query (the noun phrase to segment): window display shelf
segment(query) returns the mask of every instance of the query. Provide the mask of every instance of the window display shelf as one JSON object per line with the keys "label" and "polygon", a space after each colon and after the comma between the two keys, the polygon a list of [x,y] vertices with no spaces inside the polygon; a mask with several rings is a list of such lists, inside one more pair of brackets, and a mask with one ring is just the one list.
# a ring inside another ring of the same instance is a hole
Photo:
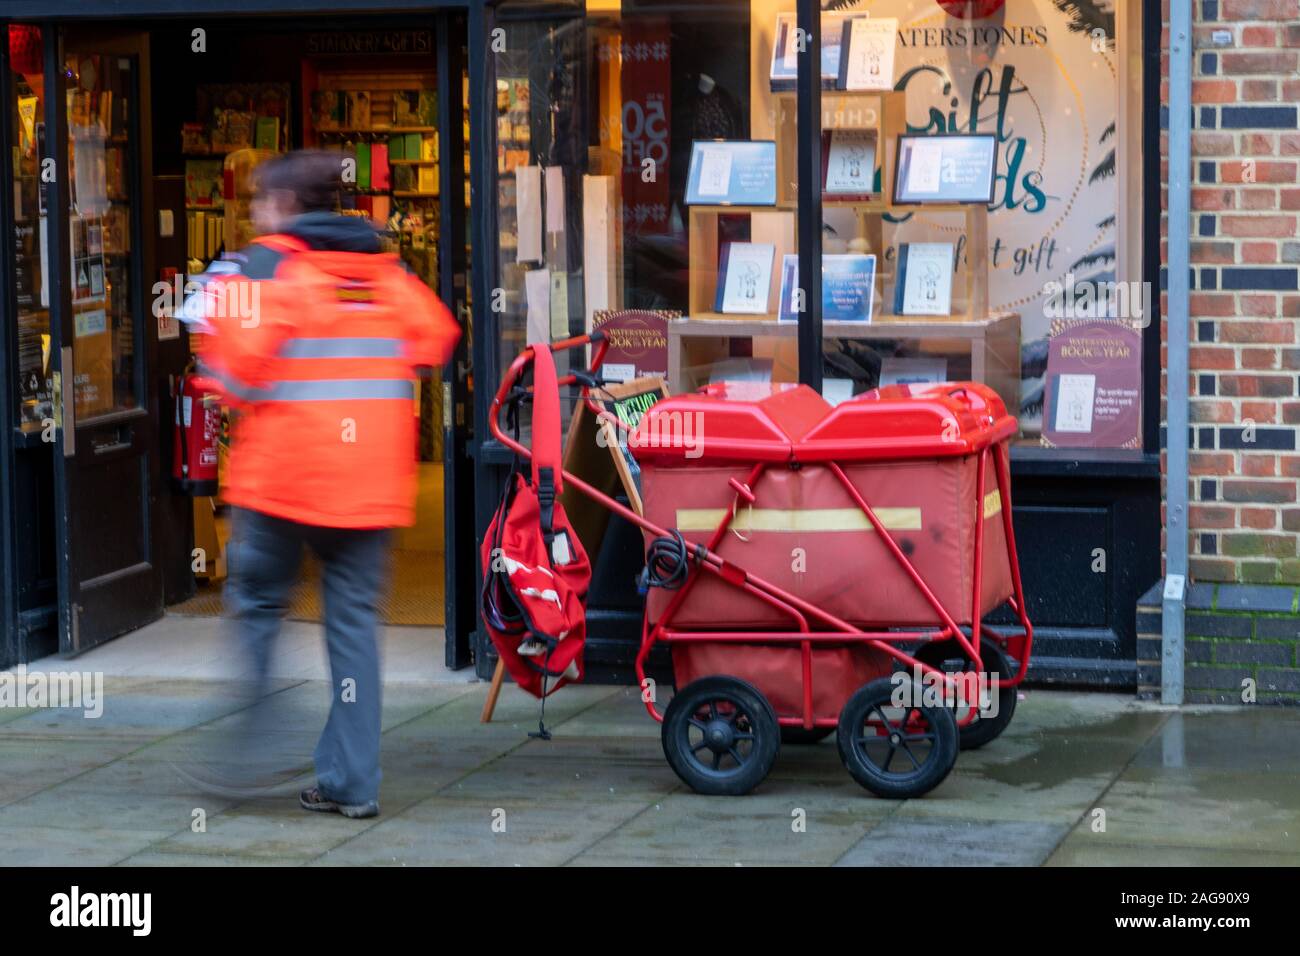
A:
{"label": "window display shelf", "polygon": [[[955,357],[969,363],[970,379],[992,386],[1012,408],[1018,407],[1020,380],[1020,314],[1002,311],[971,320],[963,312],[946,316],[880,316],[870,322],[824,321],[822,329],[823,338],[887,341],[913,340],[918,354]],[[797,338],[798,322],[781,322],[759,316],[740,317],[712,313],[668,321],[668,377],[670,390],[674,395],[706,384],[696,380],[692,373],[712,361],[727,358],[731,339],[776,338]]]}
{"label": "window display shelf", "polygon": [[[902,91],[822,91],[822,132],[834,130],[865,130],[876,132],[875,163],[879,167],[882,196],[874,197],[871,205],[882,204],[882,211],[888,211],[887,197],[894,178],[898,136],[906,131],[906,93]],[[772,93],[776,108],[776,121],[778,204],[795,206],[798,201],[797,147],[798,141],[796,94],[791,90]],[[823,195],[823,204],[851,205],[857,202]]]}
{"label": "window display shelf", "polygon": [[693,204],[689,207],[692,214],[705,215],[737,215],[753,213],[787,212],[791,214],[795,213],[797,209],[797,203],[778,203],[774,205],[747,205],[722,203],[716,204]]}
{"label": "window display shelf", "polygon": [[[945,338],[986,338],[989,328],[997,328],[1008,322],[1019,322],[1018,313],[993,313],[982,319],[970,320],[962,312],[945,316],[910,316],[886,315],[877,317],[870,322],[846,321],[823,321],[823,337],[866,338],[892,338],[940,335]],[[669,334],[690,337],[741,337],[756,336],[797,337],[798,323],[789,321],[776,321],[776,316],[739,316],[711,312],[669,321]]]}
{"label": "window display shelf", "polygon": [[[689,309],[692,316],[713,321],[710,317],[731,318],[735,315],[715,312],[722,248],[720,220],[723,216],[751,216],[751,241],[769,243],[775,247],[769,302],[778,304],[780,292],[780,264],[784,255],[797,253],[795,209],[766,206],[691,206],[689,211],[688,223],[692,265],[688,283]],[[984,204],[951,204],[901,205],[859,201],[849,204],[859,213],[856,239],[864,243],[862,250],[877,256],[874,278],[876,304],[893,302],[884,292],[897,278],[885,255],[888,247],[884,239],[884,215],[963,215],[967,249],[963,265],[964,283],[954,282],[954,298],[966,307],[953,312],[967,321],[979,321],[988,315],[988,210]],[[890,308],[875,312],[876,321],[891,317]],[[766,314],[769,320],[777,319],[774,311]]]}

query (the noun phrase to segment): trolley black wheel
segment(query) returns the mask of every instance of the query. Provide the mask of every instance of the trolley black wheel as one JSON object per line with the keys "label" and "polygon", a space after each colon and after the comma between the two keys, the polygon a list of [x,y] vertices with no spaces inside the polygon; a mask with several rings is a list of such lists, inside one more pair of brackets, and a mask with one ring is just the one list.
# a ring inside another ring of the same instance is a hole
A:
{"label": "trolley black wheel", "polygon": [[[988,743],[1000,735],[1009,724],[1015,711],[1018,697],[1017,689],[1001,683],[1015,677],[1010,661],[999,645],[989,639],[980,639],[980,653],[983,666],[989,674],[997,677],[999,681],[996,697],[997,711],[994,715],[977,714],[973,721],[959,729],[959,745],[962,750],[975,749]],[[972,663],[967,654],[955,640],[926,643],[913,655],[920,661],[948,673],[955,673],[972,669]],[[954,718],[964,716],[954,710]]]}
{"label": "trolley black wheel", "polygon": [[[955,764],[958,751],[958,737],[956,723],[951,711],[941,706],[922,706],[921,687],[909,679],[900,687],[892,678],[877,678],[859,689],[846,704],[840,716],[837,739],[842,762],[857,782],[877,795],[892,798],[910,798],[926,794],[944,780]],[[902,698],[900,704],[894,704],[896,690]]]}
{"label": "trolley black wheel", "polygon": [[707,795],[744,795],[760,784],[770,771],[780,747],[779,725],[769,702],[749,683],[733,677],[711,676],[696,681],[679,690],[668,705],[662,727],[662,744],[668,762],[677,775],[696,792]]}
{"label": "trolley black wheel", "polygon": [[818,743],[835,732],[836,727],[815,727],[810,730],[800,726],[789,726],[781,725],[780,730],[780,737],[782,745],[793,745],[797,746],[810,745]]}

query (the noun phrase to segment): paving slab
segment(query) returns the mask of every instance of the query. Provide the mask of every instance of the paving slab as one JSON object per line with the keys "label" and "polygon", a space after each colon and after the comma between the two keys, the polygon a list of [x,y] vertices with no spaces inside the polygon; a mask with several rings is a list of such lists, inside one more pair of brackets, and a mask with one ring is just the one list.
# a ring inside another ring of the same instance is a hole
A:
{"label": "paving slab", "polygon": [[[1161,708],[1116,695],[1029,690],[1006,734],[982,749],[963,752],[945,783],[923,798],[897,802],[874,797],[845,772],[833,738],[808,746],[783,745],[771,775],[747,798],[702,797],[688,791],[663,760],[658,724],[646,714],[635,687],[567,687],[546,704],[552,741],[536,740],[538,702],[507,684],[492,724],[478,723],[487,684],[405,681],[385,687],[381,817],[367,822],[303,812],[295,790],[311,780],[310,758],[329,703],[328,683],[283,677],[268,707],[271,727],[241,741],[233,756],[213,746],[241,728],[229,681],[111,676],[111,711],[98,723],[53,710],[0,713],[0,838],[7,862],[167,865],[310,864],[689,865],[1098,864],[1116,861],[1155,865],[1269,865],[1300,860],[1300,713],[1272,708]],[[274,772],[280,795],[256,798],[206,792],[193,779],[196,770],[235,774],[252,766]],[[1090,809],[1107,812],[1107,832],[1092,834]],[[190,829],[195,807],[206,812],[206,833]],[[493,830],[504,811],[505,831]]]}
{"label": "paving slab", "polygon": [[[537,731],[540,714],[539,701],[510,683],[503,687],[491,723],[480,723],[480,715],[487,692],[487,683],[472,684],[468,691],[427,714],[394,728],[393,733],[403,737],[429,738],[449,735],[482,738],[498,737],[516,742],[527,742],[529,733]],[[620,691],[618,687],[594,685],[576,685],[567,687],[546,701],[545,723],[552,732],[564,734],[563,724]]]}
{"label": "paving slab", "polygon": [[0,737],[65,737],[100,740],[115,737],[153,739],[204,724],[231,713],[246,705],[226,691],[226,685],[197,681],[161,681],[155,678],[107,677],[103,686],[103,713],[98,717],[90,717],[80,708],[46,708],[31,710],[21,718],[0,725]]}
{"label": "paving slab", "polygon": [[1245,706],[1216,708],[1211,712],[1169,714],[1161,729],[1143,747],[1133,762],[1135,767],[1235,772],[1272,772],[1300,774],[1300,712],[1288,708]]}
{"label": "paving slab", "polygon": [[[610,739],[643,738],[659,741],[661,724],[651,717],[642,701],[639,688],[633,687],[612,688],[612,693],[565,721],[562,726],[562,736],[580,736]],[[670,687],[656,693],[656,706],[662,711],[671,699],[673,692]]]}
{"label": "paving slab", "polygon": [[535,797],[530,800],[460,800],[439,796],[421,802],[324,854],[312,865],[561,865],[581,853],[585,848],[642,810],[639,805],[624,801],[597,801],[578,805]]}
{"label": "paving slab", "polygon": [[205,867],[269,867],[301,865],[301,861],[294,861],[235,854],[190,854],[160,851],[147,848],[118,862],[114,865],[129,867],[153,867],[172,868],[184,866]]}
{"label": "paving slab", "polygon": [[525,800],[543,791],[549,799],[581,803],[596,801],[634,801],[642,805],[665,795],[680,786],[680,781],[666,763],[657,745],[629,747],[618,743],[595,740],[554,739],[548,742],[535,741],[507,753],[468,774],[440,792],[440,796],[470,799],[512,799]]}
{"label": "paving slab", "polygon": [[1017,821],[933,819],[892,816],[876,827],[837,861],[838,866],[1036,866],[1044,862],[1069,832],[1068,825]]}
{"label": "paving slab", "polygon": [[108,764],[142,746],[139,740],[114,739],[102,741],[27,738],[13,739],[0,739],[0,804],[5,805],[57,784],[73,779]]}
{"label": "paving slab", "polygon": [[1194,847],[1173,847],[1154,845],[1127,845],[1109,841],[1096,841],[1091,833],[1072,833],[1045,862],[1045,866],[1177,867],[1300,867],[1300,855],[1235,849]]}
{"label": "paving slab", "polygon": [[[224,680],[236,676],[247,666],[226,618],[167,614],[160,620],[93,649],[76,658],[77,669],[99,671],[111,675]],[[445,633],[443,628],[382,626],[379,630],[382,673],[387,686],[407,682],[472,683],[477,680],[472,669],[449,671],[445,665]],[[330,678],[322,625],[297,621],[285,621],[271,652],[270,667],[273,676],[303,680],[326,680]],[[70,662],[54,654],[30,666],[66,670]]]}
{"label": "paving slab", "polygon": [[20,826],[16,827],[0,827],[0,846],[5,847],[4,865],[19,866],[105,866],[115,864],[167,836],[166,830],[147,831],[112,828],[85,828],[75,829],[47,826]]}
{"label": "paving slab", "polygon": [[[259,717],[274,729],[283,731],[292,729],[319,733],[328,715],[332,699],[331,685],[322,681],[279,682],[273,692],[258,700],[252,698],[247,686],[234,682],[221,683],[233,702],[229,713],[215,715],[201,729],[218,731],[238,724],[243,717],[243,711],[256,705]],[[382,726],[386,731],[435,709],[473,690],[474,684],[426,684],[404,683],[386,686],[383,691]]]}
{"label": "paving slab", "polygon": [[1181,846],[1300,854],[1300,774],[1221,772],[1133,768],[1126,772],[1095,802],[1105,813],[1105,833],[1092,833],[1092,815],[1080,821],[1074,832],[1089,834],[1098,843],[1112,842],[1127,845]]}
{"label": "paving slab", "polygon": [[1032,781],[1031,769],[1026,767],[1021,781],[1028,779],[1029,783],[993,779],[977,772],[969,773],[956,770],[934,790],[922,797],[903,802],[898,809],[899,816],[1036,822],[1040,823],[1072,825],[1089,809],[1112,782],[1112,776],[1102,775],[1057,780],[1050,785],[1038,785]]}
{"label": "paving slab", "polygon": [[152,832],[163,830],[171,832],[191,824],[195,808],[202,808],[210,815],[232,806],[232,801],[198,793],[162,793],[86,786],[78,781],[48,788],[0,808],[0,829],[26,827],[35,828],[50,827],[78,831],[83,829]]}
{"label": "paving slab", "polygon": [[280,798],[247,802],[208,816],[205,832],[194,832],[187,823],[183,831],[170,834],[150,848],[161,853],[175,852],[190,855],[226,855],[249,856],[292,862],[315,859],[337,845],[378,824],[382,818],[352,820],[333,814],[305,812],[298,807],[295,798]]}
{"label": "paving slab", "polygon": [[861,789],[845,787],[767,788],[744,797],[709,797],[681,791],[666,796],[587,849],[575,862],[655,862],[665,865],[684,858],[699,857],[727,864],[757,865],[768,864],[831,865],[875,826],[894,811],[899,804],[863,797]]}

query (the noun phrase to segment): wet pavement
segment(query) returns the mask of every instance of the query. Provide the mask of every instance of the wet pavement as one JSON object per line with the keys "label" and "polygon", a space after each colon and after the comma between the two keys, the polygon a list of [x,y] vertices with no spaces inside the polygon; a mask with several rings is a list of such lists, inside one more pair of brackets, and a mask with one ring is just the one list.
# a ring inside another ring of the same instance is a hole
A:
{"label": "wet pavement", "polygon": [[240,726],[236,697],[222,681],[108,676],[102,718],[87,719],[74,710],[0,708],[0,839],[4,864],[135,865],[723,864],[896,865],[1300,865],[1300,710],[1270,707],[1163,709],[1125,696],[1027,690],[1007,733],[981,750],[962,752],[949,779],[923,798],[893,802],[867,794],[843,770],[833,739],[809,747],[784,746],[769,779],[747,798],[701,797],[687,791],[663,759],[658,730],[630,688],[570,686],[547,702],[550,743],[527,738],[537,721],[536,702],[507,685],[492,724],[478,723],[485,683],[394,683],[385,688],[382,816],[360,822],[298,809],[293,776],[305,772],[329,702],[323,681],[285,679],[277,686],[274,721],[236,761],[243,773],[252,765],[285,770],[283,794],[248,798],[242,791],[213,796],[194,781],[225,774],[219,743]]}

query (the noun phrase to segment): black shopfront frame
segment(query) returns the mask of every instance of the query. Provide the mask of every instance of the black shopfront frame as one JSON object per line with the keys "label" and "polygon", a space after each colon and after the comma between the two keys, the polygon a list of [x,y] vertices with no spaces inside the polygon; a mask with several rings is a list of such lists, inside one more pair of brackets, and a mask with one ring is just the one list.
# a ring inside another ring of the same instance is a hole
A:
{"label": "black shopfront frame", "polygon": [[[0,309],[5,313],[0,343],[0,669],[59,650],[57,626],[67,611],[67,568],[72,548],[66,544],[67,522],[61,515],[50,528],[41,517],[57,511],[60,489],[52,446],[16,427],[17,326],[13,288],[15,241],[10,185],[0,191]],[[465,0],[385,0],[381,4],[354,0],[121,0],[108,4],[91,4],[83,0],[13,0],[0,13],[0,27],[16,21],[41,26],[48,63],[67,25],[101,21],[119,31],[146,31],[163,23],[188,22],[199,26],[252,17],[283,23],[286,19],[327,17],[321,24],[364,28],[375,13],[383,20],[427,21],[438,37],[439,104],[444,146],[458,158],[462,148],[459,72],[463,64],[482,79],[483,46],[461,45],[483,7]],[[470,639],[477,622],[473,552],[473,467],[469,449],[471,413],[468,394],[473,371],[467,335],[442,376],[452,391],[450,425],[445,424],[448,551],[446,665],[463,668],[471,663]],[[152,480],[156,489],[166,484],[164,418],[171,398],[159,391],[153,360],[160,350],[152,332],[137,332],[151,355],[136,392],[153,421]],[[187,508],[169,501],[151,511],[153,550],[188,569],[192,534]],[[443,235],[466,235],[465,178],[442,163]],[[468,258],[460,245],[447,242],[439,264],[439,295],[452,306],[465,299],[464,273]],[[0,44],[0,89],[6,114],[0,128],[1,172],[9,183],[11,146],[8,43]],[[145,255],[139,221],[132,247]],[[147,238],[153,220],[142,208],[143,234]],[[162,593],[142,596],[141,602],[161,604]],[[138,189],[148,189],[146,177],[136,176]]]}
{"label": "black shopfront frame", "polygon": [[[1027,447],[1012,449],[1011,466],[1016,528],[1030,614],[1035,623],[1035,657],[1030,677],[1040,683],[1132,689],[1136,687],[1135,609],[1138,598],[1160,576],[1160,316],[1154,313],[1143,337],[1143,451],[1076,451]],[[1143,2],[1143,145],[1142,278],[1159,289],[1159,3]],[[588,608],[587,662],[589,678],[631,684],[640,631],[640,614],[624,602],[596,600]],[[476,256],[475,301],[488,301],[498,269],[495,169],[485,161],[476,167],[474,228]],[[475,434],[486,437],[490,392],[501,374],[495,313],[476,314],[475,368],[479,383]],[[478,535],[485,532],[513,456],[498,442],[480,439],[475,442]],[[797,211],[799,269],[808,301],[820,302],[821,204],[805,202]],[[822,323],[815,309],[800,313],[798,335],[800,380],[819,391],[822,383]],[[820,71],[807,53],[800,56],[796,88],[798,129],[814,128],[821,113]],[[822,138],[800,136],[796,159],[800,196],[819,195]],[[796,22],[805,32],[807,50],[820,50],[820,3],[797,0]],[[475,634],[477,674],[490,678],[496,658],[484,631]],[[495,107],[495,79],[490,55],[486,63],[477,107],[490,116]],[[507,22],[513,14],[508,4],[484,6],[480,37],[486,40],[499,21]],[[474,156],[495,156],[496,123],[485,121],[474,125],[483,139],[474,145]],[[584,15],[585,11],[558,4],[548,10],[558,21]],[[535,19],[549,15],[544,5],[527,4],[526,17]],[[1105,572],[1094,572],[1099,548],[1104,555]]]}
{"label": "black shopfront frame", "polygon": [[[1030,612],[1038,627],[1034,679],[1084,685],[1135,686],[1135,600],[1160,574],[1160,316],[1156,314],[1143,334],[1143,451],[1088,453],[1017,447],[1012,454],[1013,496]],[[495,80],[489,46],[498,18],[510,14],[487,2],[443,3],[420,0],[239,0],[118,0],[98,14],[82,0],[10,0],[4,13],[8,19],[55,21],[69,19],[269,15],[302,16],[370,10],[410,14],[461,10],[467,15],[470,98],[470,217],[472,311],[469,359],[475,381],[472,436],[465,450],[472,459],[472,482],[459,482],[455,500],[448,500],[448,529],[461,571],[449,616],[448,665],[465,667],[474,657],[480,676],[491,674],[494,657],[472,611],[478,572],[463,566],[488,525],[512,456],[488,437],[487,412],[500,372],[495,314],[488,308],[500,253],[497,246]],[[8,654],[21,639],[19,620],[20,561],[49,561],[49,554],[16,545],[31,533],[29,503],[49,488],[39,473],[16,477],[12,370],[15,362],[12,315],[6,315],[6,335],[0,339],[0,472],[0,615]],[[1159,4],[1143,2],[1143,279],[1159,289]],[[629,681],[640,630],[639,614],[628,608],[596,605],[590,609],[588,657],[592,678]],[[812,202],[798,210],[800,274],[806,278],[808,301],[820,301],[821,206]],[[819,313],[803,312],[798,332],[800,380],[820,389],[822,336]],[[800,59],[797,87],[798,122],[805,130],[820,113],[821,85],[806,56]],[[800,195],[816,195],[821,163],[821,138],[804,137],[797,151]],[[810,50],[819,49],[819,3],[797,0],[797,23],[808,33]],[[0,197],[4,270],[13,269],[13,231],[8,199]],[[1108,571],[1099,577],[1091,569],[1097,547],[1105,551]],[[572,7],[556,11],[556,16],[573,16]],[[540,7],[529,4],[529,16],[538,16]],[[465,517],[473,515],[472,537]]]}

